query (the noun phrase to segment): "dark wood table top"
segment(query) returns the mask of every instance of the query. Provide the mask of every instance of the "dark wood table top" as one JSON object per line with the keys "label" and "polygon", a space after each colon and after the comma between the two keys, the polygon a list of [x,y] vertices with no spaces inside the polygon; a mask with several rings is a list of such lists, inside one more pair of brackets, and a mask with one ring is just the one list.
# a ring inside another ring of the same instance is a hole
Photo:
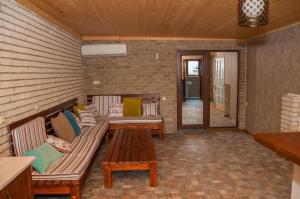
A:
{"label": "dark wood table top", "polygon": [[298,165],[300,165],[300,132],[289,132],[287,133],[258,133],[254,135],[255,140],[270,149],[276,152],[281,156],[286,159]]}
{"label": "dark wood table top", "polygon": [[104,158],[103,163],[107,163],[114,164],[112,163],[121,164],[126,164],[134,162],[136,163],[151,162],[156,162],[156,157],[155,152],[154,145],[152,141],[152,135],[150,130],[146,129],[118,129],[115,133],[111,143],[106,153]]}

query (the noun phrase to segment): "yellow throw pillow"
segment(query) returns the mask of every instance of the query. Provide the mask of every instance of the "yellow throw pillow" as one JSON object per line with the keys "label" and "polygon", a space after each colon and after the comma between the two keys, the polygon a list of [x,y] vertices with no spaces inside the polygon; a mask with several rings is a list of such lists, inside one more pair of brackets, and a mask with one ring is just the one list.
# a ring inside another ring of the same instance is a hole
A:
{"label": "yellow throw pillow", "polygon": [[123,116],[140,116],[142,115],[141,106],[142,102],[141,98],[123,98],[123,105],[124,103],[123,112]]}
{"label": "yellow throw pillow", "polygon": [[78,117],[79,115],[78,110],[85,110],[86,109],[86,105],[82,104],[78,104],[77,106],[73,106],[73,111]]}

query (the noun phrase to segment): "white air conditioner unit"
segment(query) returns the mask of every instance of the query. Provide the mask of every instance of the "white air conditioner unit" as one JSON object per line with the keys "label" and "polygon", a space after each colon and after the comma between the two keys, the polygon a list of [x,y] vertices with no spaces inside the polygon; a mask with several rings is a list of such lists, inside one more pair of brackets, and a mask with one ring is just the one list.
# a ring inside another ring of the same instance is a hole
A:
{"label": "white air conditioner unit", "polygon": [[127,55],[127,51],[126,44],[86,44],[81,47],[81,50],[82,56],[92,56],[101,55],[118,56],[125,56]]}

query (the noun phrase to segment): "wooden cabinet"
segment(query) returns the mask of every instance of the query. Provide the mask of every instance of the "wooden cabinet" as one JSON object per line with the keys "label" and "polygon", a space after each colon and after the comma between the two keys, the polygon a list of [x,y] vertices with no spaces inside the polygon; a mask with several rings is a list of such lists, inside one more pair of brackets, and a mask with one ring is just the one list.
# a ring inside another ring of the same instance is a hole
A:
{"label": "wooden cabinet", "polygon": [[20,174],[11,182],[2,190],[1,191],[1,195],[0,193],[1,199],[7,199],[30,199],[34,198],[32,196],[31,171],[31,167],[29,167],[26,169]]}
{"label": "wooden cabinet", "polygon": [[[7,158],[8,161],[2,161],[1,163],[4,168],[3,169],[0,173],[0,198],[3,199],[33,199],[32,188],[32,178],[31,174],[32,170],[30,165],[33,159],[32,160],[24,159],[19,160],[16,158]],[[21,162],[25,164],[15,164],[17,163],[21,163]],[[0,158],[1,162],[2,158]]]}

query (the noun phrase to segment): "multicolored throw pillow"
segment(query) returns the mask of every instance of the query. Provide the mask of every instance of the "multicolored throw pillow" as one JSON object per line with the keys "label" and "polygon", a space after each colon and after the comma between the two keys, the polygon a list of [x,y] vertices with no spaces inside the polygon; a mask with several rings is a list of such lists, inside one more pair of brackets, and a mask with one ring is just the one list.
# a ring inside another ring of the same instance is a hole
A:
{"label": "multicolored throw pillow", "polygon": [[54,136],[50,135],[49,134],[46,140],[46,142],[53,146],[54,147],[59,151],[65,153],[69,153],[71,150],[71,143],[68,142],[64,140]]}
{"label": "multicolored throw pillow", "polygon": [[122,117],[123,115],[123,104],[121,103],[115,103],[117,104],[113,104],[109,106],[109,116],[112,117]]}

